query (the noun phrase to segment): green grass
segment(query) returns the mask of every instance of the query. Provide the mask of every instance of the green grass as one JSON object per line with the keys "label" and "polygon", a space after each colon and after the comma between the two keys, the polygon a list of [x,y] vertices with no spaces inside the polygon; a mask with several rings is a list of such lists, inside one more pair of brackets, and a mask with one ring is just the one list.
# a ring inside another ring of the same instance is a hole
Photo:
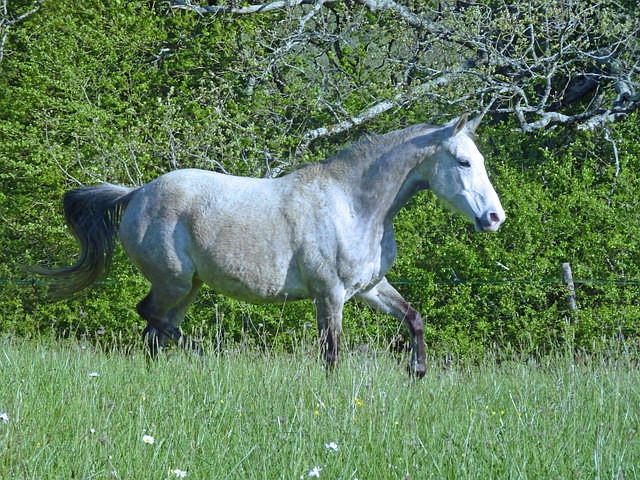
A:
{"label": "green grass", "polygon": [[[434,361],[426,378],[414,384],[404,374],[404,366],[387,353],[345,355],[339,369],[327,375],[315,356],[302,347],[292,355],[278,355],[236,350],[208,354],[204,364],[185,354],[166,355],[148,367],[142,351],[108,353],[74,342],[7,340],[0,340],[0,412],[6,412],[8,422],[0,421],[0,478],[161,479],[177,477],[170,469],[184,470],[188,479],[301,479],[317,465],[320,479],[501,479],[640,478],[640,379],[636,352],[573,361],[573,356],[558,355],[541,361],[486,361],[480,366],[443,369]],[[143,435],[154,436],[154,444],[143,443]],[[338,451],[326,447],[329,442],[336,442]]]}

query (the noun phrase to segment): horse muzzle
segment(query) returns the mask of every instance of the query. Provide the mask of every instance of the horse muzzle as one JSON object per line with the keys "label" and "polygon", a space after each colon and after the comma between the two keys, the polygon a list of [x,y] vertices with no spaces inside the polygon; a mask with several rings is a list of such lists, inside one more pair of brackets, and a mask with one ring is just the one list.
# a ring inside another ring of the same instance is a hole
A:
{"label": "horse muzzle", "polygon": [[476,231],[483,232],[496,232],[505,219],[505,213],[502,211],[486,211],[483,215],[479,217],[475,216],[475,227]]}

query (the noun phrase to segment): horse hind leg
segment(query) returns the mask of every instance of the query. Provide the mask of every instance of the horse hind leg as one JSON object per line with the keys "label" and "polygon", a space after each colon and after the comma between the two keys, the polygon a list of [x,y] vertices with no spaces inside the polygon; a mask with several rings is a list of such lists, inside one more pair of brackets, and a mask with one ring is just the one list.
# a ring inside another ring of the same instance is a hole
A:
{"label": "horse hind leg", "polygon": [[320,296],[314,301],[316,309],[317,322],[320,341],[320,349],[325,359],[327,367],[330,369],[334,367],[338,361],[340,338],[342,327],[342,314],[344,302],[344,295],[342,291],[341,294],[337,295]]}
{"label": "horse hind leg", "polygon": [[147,343],[152,357],[157,357],[158,349],[171,341],[180,346],[185,347],[190,346],[202,354],[200,347],[196,346],[183,335],[178,327],[184,317],[189,306],[196,296],[202,284],[200,280],[195,278],[188,284],[166,282],[162,288],[152,286],[151,291],[137,306],[137,311],[140,316],[147,321],[147,325],[143,332],[143,340]]}
{"label": "horse hind leg", "polygon": [[[184,335],[175,327],[172,325],[176,326],[180,324],[186,315],[188,309],[195,299],[203,283],[200,279],[194,278],[192,281],[191,289],[187,295],[174,307],[168,313],[169,322],[174,334],[172,338],[175,343],[184,348],[193,350],[197,352],[202,356],[203,354],[202,348]],[[177,338],[175,335],[177,332]]]}
{"label": "horse hind leg", "polygon": [[147,323],[142,335],[143,341],[147,344],[151,357],[155,359],[160,348],[165,345],[168,339],[172,337],[176,333],[167,329],[168,323],[157,312],[154,302],[154,292],[153,288],[146,297],[139,302],[136,308],[137,312]]}

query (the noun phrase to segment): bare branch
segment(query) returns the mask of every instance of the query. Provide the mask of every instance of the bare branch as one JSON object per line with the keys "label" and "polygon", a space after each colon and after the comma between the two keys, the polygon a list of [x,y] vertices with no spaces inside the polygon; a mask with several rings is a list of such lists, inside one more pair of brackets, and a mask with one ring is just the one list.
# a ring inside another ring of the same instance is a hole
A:
{"label": "bare branch", "polygon": [[44,1],[45,0],[37,0],[31,9],[19,15],[12,18],[12,17],[8,9],[8,0],[1,0],[0,7],[0,63],[3,59],[4,55],[4,49],[10,28],[24,20],[38,10]]}
{"label": "bare branch", "polygon": [[431,33],[437,34],[442,33],[450,34],[451,32],[443,28],[435,22],[429,22],[426,18],[411,11],[408,7],[399,4],[392,0],[356,0],[361,4],[371,11],[373,12],[380,11],[391,11],[412,27],[420,29],[424,29]]}
{"label": "bare branch", "polygon": [[297,6],[304,5],[314,5],[318,3],[329,3],[337,0],[325,0],[321,2],[317,0],[279,0],[267,3],[253,5],[242,7],[238,7],[232,3],[228,5],[222,5],[204,6],[194,5],[187,0],[174,0],[170,8],[188,10],[193,11],[201,15],[222,13],[240,15],[247,15],[259,13],[265,13],[285,9],[290,9]]}
{"label": "bare branch", "polygon": [[[289,92],[293,85],[315,91],[316,98],[305,99],[321,109],[323,120],[293,120],[292,114],[319,110],[296,107],[281,116],[281,124],[297,138],[293,159],[298,159],[313,141],[344,133],[397,107],[418,108],[428,98],[434,109],[453,106],[458,110],[484,110],[480,103],[488,100],[494,113],[515,118],[521,131],[530,132],[559,125],[590,129],[624,118],[640,108],[640,20],[632,15],[627,7],[610,1],[549,3],[544,0],[497,1],[499,8],[491,8],[476,2],[437,2],[434,8],[413,9],[394,0],[357,0],[347,3],[337,0],[275,0],[241,7],[232,2],[221,5],[199,6],[188,0],[173,0],[172,8],[190,10],[202,15],[221,13],[236,15],[247,15],[287,10],[287,18],[273,27],[268,40],[260,40],[269,54],[257,61],[261,71],[250,74],[249,95],[257,88],[266,88],[269,93],[306,96],[306,91]],[[375,12],[378,22],[365,12]]]}
{"label": "bare branch", "polygon": [[426,96],[432,95],[431,91],[436,87],[440,87],[454,82],[460,75],[466,71],[467,62],[463,65],[454,71],[448,72],[442,72],[431,81],[424,82],[414,87],[407,92],[398,93],[390,99],[383,100],[364,110],[357,114],[330,126],[318,128],[304,133],[301,138],[296,150],[296,156],[300,156],[310,143],[317,139],[329,137],[343,133],[372,119],[390,110],[415,101]]}

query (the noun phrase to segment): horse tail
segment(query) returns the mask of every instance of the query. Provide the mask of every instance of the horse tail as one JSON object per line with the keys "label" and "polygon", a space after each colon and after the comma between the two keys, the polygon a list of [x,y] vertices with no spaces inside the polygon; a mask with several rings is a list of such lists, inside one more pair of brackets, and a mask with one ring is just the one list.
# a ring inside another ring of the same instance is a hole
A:
{"label": "horse tail", "polygon": [[108,184],[86,186],[68,191],[63,198],[63,207],[66,223],[80,245],[81,251],[77,262],[71,266],[57,269],[34,267],[27,269],[34,273],[53,280],[48,294],[55,300],[74,296],[108,274],[112,261],[118,235],[120,219],[135,189]]}

